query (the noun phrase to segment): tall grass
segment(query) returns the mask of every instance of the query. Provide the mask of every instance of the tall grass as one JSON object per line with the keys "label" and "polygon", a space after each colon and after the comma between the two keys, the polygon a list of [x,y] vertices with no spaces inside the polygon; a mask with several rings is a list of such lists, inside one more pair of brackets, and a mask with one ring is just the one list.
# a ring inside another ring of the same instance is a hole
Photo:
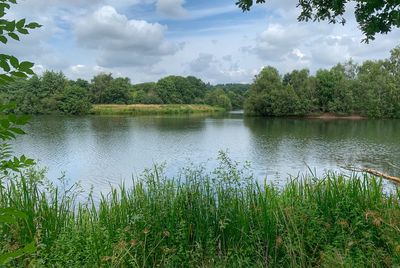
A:
{"label": "tall grass", "polygon": [[183,114],[214,113],[220,113],[225,112],[225,109],[211,106],[207,105],[185,104],[180,105],[178,104],[156,105],[132,104],[134,105],[94,105],[90,113],[101,115],[154,115]]}
{"label": "tall grass", "polygon": [[17,225],[2,226],[0,230],[0,247],[2,251],[18,247],[27,241],[35,240],[38,246],[37,253],[14,261],[11,266],[60,267],[308,267],[312,266],[333,267],[396,267],[400,265],[400,190],[384,193],[381,180],[365,175],[348,177],[330,172],[320,179],[293,179],[282,189],[255,181],[247,169],[240,168],[222,153],[220,165],[214,172],[208,173],[201,169],[187,168],[179,178],[166,178],[160,168],[145,171],[141,176],[133,179],[133,186],[128,188],[123,185],[97,200],[89,196],[88,201],[80,204],[76,202],[76,188],[55,187],[44,182],[44,174],[31,171],[5,183],[5,188],[0,189],[0,203],[2,207],[16,208],[28,214],[28,220]]}

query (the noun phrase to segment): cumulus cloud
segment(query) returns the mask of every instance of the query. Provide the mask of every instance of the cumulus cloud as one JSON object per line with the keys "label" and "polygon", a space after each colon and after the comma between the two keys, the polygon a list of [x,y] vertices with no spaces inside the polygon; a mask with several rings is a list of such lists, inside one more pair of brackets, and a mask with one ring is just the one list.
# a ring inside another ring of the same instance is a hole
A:
{"label": "cumulus cloud", "polygon": [[173,54],[179,49],[179,46],[166,40],[164,34],[167,27],[157,23],[152,23],[142,20],[129,20],[125,15],[119,14],[112,6],[103,6],[92,14],[83,17],[76,21],[74,25],[74,33],[78,44],[83,47],[98,50],[100,55],[97,61],[100,66],[109,67],[150,65],[159,61],[162,56]]}
{"label": "cumulus cloud", "polygon": [[284,26],[280,24],[269,24],[267,29],[258,35],[255,41],[255,45],[250,47],[245,47],[244,50],[256,54],[261,58],[265,60],[273,61],[277,61],[281,60],[285,56],[293,51],[299,43],[303,41],[307,38],[311,36],[311,32],[304,28],[300,27],[296,25]]}
{"label": "cumulus cloud", "polygon": [[400,39],[400,29],[396,29],[388,35],[378,35],[376,40],[368,44],[361,43],[362,36],[351,9],[345,26],[323,23],[297,23],[297,17],[300,11],[291,0],[272,1],[264,5],[256,5],[252,11],[244,14],[231,2],[216,4],[212,1],[198,1],[192,5],[186,5],[184,0],[25,0],[13,6],[8,15],[12,18],[25,18],[44,24],[43,28],[34,30],[31,35],[21,37],[21,42],[10,41],[2,50],[23,60],[31,60],[37,64],[35,68],[39,73],[46,69],[62,70],[71,78],[83,77],[89,79],[98,72],[111,72],[115,75],[129,76],[134,82],[155,81],[168,74],[187,75],[196,75],[206,81],[217,83],[234,82],[250,82],[252,77],[264,66],[273,65],[283,72],[288,72],[296,68],[310,68],[312,73],[319,68],[328,68],[340,61],[345,61],[351,58],[358,62],[368,59],[385,58]]}
{"label": "cumulus cloud", "polygon": [[213,55],[208,53],[200,53],[197,57],[188,63],[191,73],[202,78],[206,81],[210,81],[216,83],[223,81],[224,83],[231,82],[239,82],[248,81],[252,75],[250,71],[240,67],[239,61],[233,62],[232,55],[226,55],[219,59]]}
{"label": "cumulus cloud", "polygon": [[184,0],[158,0],[156,4],[156,8],[159,13],[167,17],[174,18],[182,18],[187,16],[188,12],[183,6],[185,2]]}
{"label": "cumulus cloud", "polygon": [[197,73],[202,72],[210,68],[211,65],[214,60],[214,56],[212,54],[206,53],[200,53],[198,57],[191,62],[190,61],[189,66],[192,71]]}

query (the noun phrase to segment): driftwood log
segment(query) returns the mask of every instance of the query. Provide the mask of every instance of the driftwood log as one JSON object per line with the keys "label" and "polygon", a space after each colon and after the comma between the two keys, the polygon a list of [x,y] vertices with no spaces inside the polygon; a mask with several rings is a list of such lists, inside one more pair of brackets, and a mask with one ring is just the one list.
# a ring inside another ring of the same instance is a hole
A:
{"label": "driftwood log", "polygon": [[397,177],[386,174],[373,169],[365,168],[346,167],[341,167],[344,169],[351,171],[358,172],[362,172],[370,174],[393,182],[397,184],[400,184],[400,177]]}
{"label": "driftwood log", "polygon": [[370,174],[375,176],[384,178],[385,179],[389,180],[398,184],[400,184],[400,179],[399,177],[391,176],[387,174],[371,169],[363,169],[363,171]]}

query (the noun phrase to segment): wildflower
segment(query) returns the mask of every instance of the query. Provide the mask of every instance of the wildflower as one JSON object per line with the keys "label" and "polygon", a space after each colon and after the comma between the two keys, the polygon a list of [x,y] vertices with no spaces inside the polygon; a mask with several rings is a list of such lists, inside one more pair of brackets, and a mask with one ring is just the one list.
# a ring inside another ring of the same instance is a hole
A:
{"label": "wildflower", "polygon": [[282,245],[283,243],[283,238],[280,236],[279,235],[276,239],[276,244],[278,247]]}
{"label": "wildflower", "polygon": [[118,244],[118,248],[121,249],[121,250],[126,248],[127,247],[127,243],[123,240],[121,240]]}
{"label": "wildflower", "polygon": [[163,236],[165,237],[169,237],[170,236],[170,232],[166,230],[163,232]]}
{"label": "wildflower", "polygon": [[146,235],[151,231],[147,228],[145,228],[143,231],[144,234]]}
{"label": "wildflower", "polygon": [[375,218],[374,218],[373,222],[372,222],[374,226],[378,227],[381,226],[382,222],[382,219],[379,217]]}
{"label": "wildflower", "polygon": [[110,256],[103,256],[101,259],[102,262],[107,262],[111,260],[113,258]]}
{"label": "wildflower", "polygon": [[337,223],[343,228],[348,228],[349,227],[349,223],[345,220],[341,220]]}

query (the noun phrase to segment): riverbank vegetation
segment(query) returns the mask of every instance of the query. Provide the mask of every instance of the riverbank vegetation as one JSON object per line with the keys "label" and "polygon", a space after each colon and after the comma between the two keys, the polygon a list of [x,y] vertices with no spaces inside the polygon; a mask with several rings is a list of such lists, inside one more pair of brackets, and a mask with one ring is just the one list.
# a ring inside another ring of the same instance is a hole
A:
{"label": "riverbank vegetation", "polygon": [[[400,118],[400,46],[391,51],[391,57],[385,60],[367,61],[359,65],[351,61],[337,65],[328,70],[318,70],[315,75],[311,75],[309,69],[295,70],[282,76],[275,67],[266,67],[256,76],[252,85],[240,84],[229,84],[212,86],[195,77],[169,76],[161,79],[157,82],[145,83],[132,85],[128,78],[113,78],[111,74],[100,74],[94,77],[90,82],[80,79],[73,81],[68,79],[61,73],[47,71],[41,76],[34,76],[28,79],[21,78],[0,88],[0,98],[3,103],[14,101],[17,105],[13,112],[27,114],[48,114],[53,113],[76,114],[86,114],[90,112],[92,105],[105,104],[179,105],[188,104],[209,105],[227,110],[244,108],[247,115],[266,116],[315,116],[326,114],[343,116],[347,115],[377,118]],[[150,106],[147,110],[151,110],[155,106]]]}
{"label": "riverbank vegetation", "polygon": [[356,115],[377,118],[400,118],[400,46],[391,51],[391,56],[388,60],[366,61],[359,66],[351,61],[344,64],[339,64],[328,70],[319,70],[313,77],[308,70],[296,70],[283,76],[273,67],[266,67],[256,77],[251,87],[245,106],[246,113],[251,115],[270,116],[298,116],[314,114],[327,113],[342,115]]}
{"label": "riverbank vegetation", "polygon": [[109,105],[94,105],[90,111],[92,114],[103,115],[152,115],[185,114],[191,114],[200,113],[204,114],[211,113],[225,112],[226,110],[222,108],[215,106],[204,105],[194,104],[184,104],[180,105],[176,104],[169,104],[165,105],[161,104],[158,105],[154,104],[149,104],[145,105],[141,104],[121,105],[116,104],[112,105],[108,104]]}
{"label": "riverbank vegetation", "polygon": [[[164,105],[175,104],[189,104],[208,105],[227,110],[243,108],[244,97],[249,85],[232,84],[212,86],[195,77],[168,76],[155,83],[147,83],[132,85],[128,78],[115,78],[110,74],[100,74],[96,76],[89,82],[82,79],[68,80],[62,72],[45,71],[40,77],[35,75],[28,79],[19,79],[0,88],[0,99],[1,103],[13,102],[17,104],[11,112],[22,114],[86,114],[91,111],[92,105],[103,104],[160,104]],[[149,106],[147,110],[151,110],[153,106]],[[171,106],[169,110],[177,108]]]}
{"label": "riverbank vegetation", "polygon": [[37,266],[42,267],[60,266],[65,267],[174,267],[178,266],[227,267],[330,267],[334,266],[349,267],[395,267],[400,265],[400,189],[389,194],[384,192],[381,180],[365,175],[347,177],[339,174],[329,173],[317,180],[312,178],[291,179],[282,190],[265,183],[257,183],[247,168],[240,168],[225,155],[221,154],[219,167],[209,174],[200,168],[191,167],[184,170],[179,178],[167,178],[161,168],[156,167],[135,178],[129,188],[123,185],[98,199],[89,196],[87,202],[77,204],[79,189],[68,185],[57,187],[45,181],[43,172],[27,170],[15,177],[4,180],[4,188],[0,188],[0,205],[10,210],[17,210],[27,214],[26,219],[0,227],[0,253],[18,249],[26,243],[34,240],[38,251],[13,260],[8,264],[13,267]]}

